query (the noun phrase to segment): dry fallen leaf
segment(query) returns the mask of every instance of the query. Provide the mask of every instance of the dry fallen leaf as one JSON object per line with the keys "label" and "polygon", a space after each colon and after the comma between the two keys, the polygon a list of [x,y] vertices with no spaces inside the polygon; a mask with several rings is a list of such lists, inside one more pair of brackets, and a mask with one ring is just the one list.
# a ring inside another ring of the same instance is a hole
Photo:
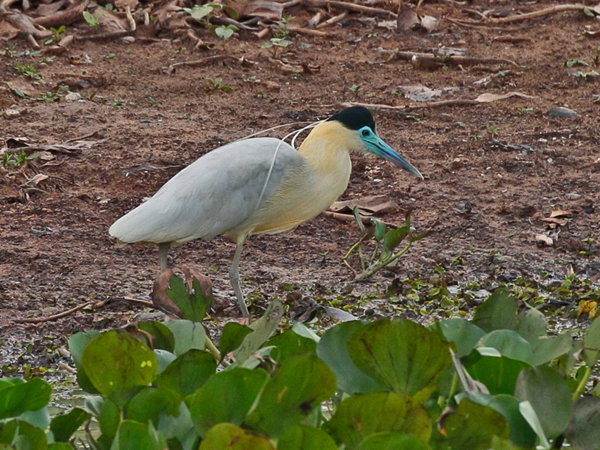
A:
{"label": "dry fallen leaf", "polygon": [[541,247],[548,246],[553,246],[553,239],[543,234],[537,234],[535,237],[535,241],[536,245]]}
{"label": "dry fallen leaf", "polygon": [[553,218],[558,218],[563,217],[572,218],[573,216],[573,212],[569,210],[554,210],[553,212],[552,210],[550,217]]}
{"label": "dry fallen leaf", "polygon": [[515,96],[528,99],[533,99],[537,97],[531,96],[518,92],[511,92],[506,94],[500,95],[496,94],[486,93],[480,95],[474,100],[482,103],[494,102],[492,101],[503,100]]}
{"label": "dry fallen leaf", "polygon": [[329,210],[338,213],[352,213],[353,207],[358,207],[361,211],[362,214],[381,214],[385,212],[391,211],[397,208],[397,204],[386,196],[369,196],[362,198],[344,201],[335,202],[330,206]]}

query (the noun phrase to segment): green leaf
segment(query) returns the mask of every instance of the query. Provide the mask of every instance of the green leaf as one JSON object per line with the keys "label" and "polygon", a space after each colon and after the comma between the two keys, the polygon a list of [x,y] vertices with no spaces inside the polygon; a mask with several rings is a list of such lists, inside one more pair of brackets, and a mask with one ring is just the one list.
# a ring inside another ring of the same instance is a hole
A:
{"label": "green leaf", "polygon": [[359,447],[359,450],[430,450],[430,447],[424,443],[414,435],[389,432],[387,433],[380,433],[371,435],[363,441]]}
{"label": "green leaf", "polygon": [[200,444],[199,450],[275,450],[268,439],[255,435],[235,425],[227,423],[220,423],[212,428],[207,434]]}
{"label": "green leaf", "polygon": [[355,332],[350,338],[348,345],[349,354],[356,365],[366,374],[373,377],[392,391],[412,396],[426,388],[431,388],[438,376],[451,365],[451,357],[449,351],[449,344],[443,341],[439,334],[409,320],[399,319],[389,320],[383,319],[369,324]]}
{"label": "green leaf", "polygon": [[36,377],[24,383],[20,382],[14,384],[1,390],[0,399],[0,419],[16,417],[29,411],[36,411],[45,407],[50,400],[52,389],[50,385],[42,379]]}
{"label": "green leaf", "polygon": [[574,450],[580,450],[597,449],[600,442],[600,398],[596,397],[581,397],[575,402],[573,416],[571,421],[565,433],[568,441]]}
{"label": "green leaf", "polygon": [[237,425],[242,424],[264,385],[268,375],[263,369],[252,370],[238,367],[220,372],[212,376],[196,393],[193,397],[190,406],[190,412],[195,428],[201,436],[205,436],[212,427],[221,422],[227,422]]}
{"label": "green leaf", "polygon": [[56,442],[68,442],[75,431],[88,420],[92,415],[80,408],[73,408],[69,413],[57,416],[52,419],[50,426],[50,430],[52,433]]}
{"label": "green leaf", "polygon": [[487,450],[491,446],[494,435],[503,439],[509,435],[509,428],[507,423],[500,413],[489,407],[478,404],[464,397],[460,402],[455,412],[447,416],[444,422],[444,428],[449,446],[452,450]]}
{"label": "green leaf", "polygon": [[374,227],[374,237],[377,242],[380,242],[383,237],[385,236],[386,230],[386,224],[383,222],[374,218],[370,219]]}
{"label": "green leaf", "polygon": [[169,352],[165,350],[155,349],[154,353],[157,359],[157,374],[160,374],[171,363],[177,358],[174,354]]}
{"label": "green leaf", "polygon": [[305,354],[290,357],[284,361],[266,385],[261,395],[255,410],[249,416],[246,423],[257,430],[263,432],[273,439],[280,436],[289,428],[297,424],[306,417],[325,400],[333,396],[336,386],[335,377],[323,361],[313,354]]}
{"label": "green leaf", "polygon": [[208,378],[215,373],[218,364],[210,353],[200,350],[192,349],[183,354],[166,367],[164,371],[156,378],[155,382],[156,386],[168,389],[179,395],[182,398],[192,394],[205,383]]}
{"label": "green leaf", "polygon": [[594,366],[598,358],[600,350],[600,320],[595,319],[588,328],[584,337],[584,344],[585,348],[583,352],[583,358],[586,364],[590,367]]}
{"label": "green leaf", "polygon": [[466,368],[469,374],[476,380],[484,384],[492,395],[503,394],[513,395],[518,377],[521,370],[532,368],[527,363],[502,356],[498,357],[490,356],[482,356],[477,362],[471,365]]}
{"label": "green leaf", "polygon": [[204,350],[206,339],[206,333],[202,324],[186,320],[171,320],[165,324],[171,331],[173,333],[175,340],[175,346],[174,351],[175,355],[179,356],[192,349]]}
{"label": "green leaf", "polygon": [[219,26],[214,29],[216,36],[220,38],[225,40],[228,39],[234,35],[237,30],[237,27],[233,26]]}
{"label": "green leaf", "polygon": [[101,334],[99,331],[93,330],[85,330],[87,331],[77,333],[71,336],[68,340],[68,347],[72,357],[77,367],[81,369],[82,363],[82,359],[83,353],[88,344],[94,339]]}
{"label": "green leaf", "polygon": [[509,291],[505,288],[499,288],[493,291],[491,296],[480,305],[476,310],[472,322],[486,332],[489,332],[500,329],[504,329],[515,330],[517,323],[516,317],[517,305],[515,298],[511,297]]}
{"label": "green leaf", "polygon": [[288,357],[296,355],[300,355],[309,353],[314,354],[316,349],[317,343],[310,339],[300,336],[291,330],[287,330],[282,333],[268,340],[265,344],[265,346],[274,346],[275,348],[271,351],[270,355],[274,360],[280,364],[284,362]]}
{"label": "green leaf", "polygon": [[104,436],[108,439],[112,441],[116,435],[121,419],[121,413],[118,406],[113,402],[105,398],[100,407],[100,413],[98,417],[99,426]]}
{"label": "green leaf", "polygon": [[529,370],[523,370],[520,374],[515,391],[515,396],[522,401],[529,401],[538,417],[546,437],[552,439],[563,433],[567,427],[573,411],[573,404],[570,391],[566,382],[559,374],[549,367],[544,366]]}
{"label": "green leaf", "polygon": [[44,431],[26,422],[18,420],[11,420],[10,422],[0,423],[0,448],[3,450],[9,450],[13,449],[20,450],[47,450],[47,439]]}
{"label": "green leaf", "polygon": [[479,343],[479,347],[487,347],[494,348],[500,352],[500,354],[509,358],[525,362],[529,362],[532,358],[532,352],[529,343],[514,331],[503,329],[501,330],[495,330],[482,337]]}
{"label": "green leaf", "polygon": [[361,443],[368,437],[377,433],[391,432],[412,434],[424,442],[428,442],[431,435],[432,427],[431,422],[425,409],[416,401],[407,396],[393,392],[387,393],[380,392],[355,396],[344,399],[338,407],[328,426],[334,438],[345,445],[346,449],[353,450],[359,448]]}
{"label": "green leaf", "polygon": [[174,351],[175,341],[174,335],[168,327],[163,322],[149,321],[147,322],[141,322],[138,324],[138,328],[152,336],[151,342],[147,343],[154,349],[161,349],[172,353]]}
{"label": "green leaf", "polygon": [[193,292],[189,293],[188,288],[184,281],[176,275],[172,275],[170,279],[170,287],[165,291],[170,298],[182,312],[183,319],[195,322],[202,322],[208,307],[212,301],[211,297],[204,296],[199,281],[195,277],[192,283]]}
{"label": "green leaf", "polygon": [[529,363],[533,366],[539,366],[550,362],[564,355],[568,355],[573,348],[573,340],[571,336],[567,334],[561,334],[561,335],[538,339],[530,342],[532,351],[532,357]]}
{"label": "green leaf", "polygon": [[119,406],[123,406],[141,387],[146,386],[153,380],[157,369],[157,362],[154,353],[144,344],[133,338],[124,330],[107,331],[90,342],[83,352],[82,366],[93,384],[102,394],[107,396]]}
{"label": "green leaf", "polygon": [[120,424],[115,438],[110,450],[128,450],[133,449],[156,450],[164,450],[166,447],[166,443],[163,437],[158,434],[150,422],[144,424],[130,420],[123,420]]}
{"label": "green leaf", "polygon": [[224,325],[219,344],[219,349],[223,359],[228,354],[239,347],[244,340],[245,336],[253,332],[251,328],[234,322],[230,322]]}
{"label": "green leaf", "polygon": [[448,319],[441,322],[437,322],[436,326],[447,341],[456,343],[456,355],[460,357],[469,354],[479,341],[486,333],[478,327],[465,319]]}
{"label": "green leaf", "polygon": [[535,411],[529,401],[523,401],[519,403],[519,410],[527,422],[534,431],[538,437],[542,448],[546,449],[550,448],[550,444],[549,444],[539,419]]}
{"label": "green leaf", "polygon": [[392,229],[385,234],[383,243],[385,249],[392,253],[395,249],[406,237],[410,232],[410,227],[406,225],[395,229]]}
{"label": "green leaf", "polygon": [[481,405],[488,406],[502,415],[509,425],[509,437],[512,443],[521,448],[533,448],[536,441],[536,434],[520,412],[520,403],[518,399],[511,395],[505,395],[503,394],[495,396],[479,393],[470,393],[468,396],[469,400],[473,401]]}
{"label": "green leaf", "polygon": [[234,351],[233,355],[237,363],[241,365],[248,359],[271,337],[276,330],[283,316],[284,311],[282,303],[277,300],[273,300],[268,307],[263,316],[249,327],[255,332],[247,335],[239,348]]}
{"label": "green leaf", "polygon": [[277,444],[277,450],[337,450],[338,447],[333,439],[326,433],[320,429],[312,427],[299,425],[290,428],[282,435]]}
{"label": "green leaf", "polygon": [[352,359],[348,350],[348,342],[352,334],[366,325],[359,321],[351,321],[336,325],[325,332],[317,346],[317,354],[329,367],[335,374],[338,388],[343,391],[349,394],[361,393],[364,394],[384,390],[384,384],[380,383],[359,369]]}
{"label": "green leaf", "polygon": [[548,324],[547,320],[543,313],[535,309],[530,309],[518,315],[518,326],[516,331],[525,339],[531,343],[541,337],[546,336],[546,332]]}
{"label": "green leaf", "polygon": [[151,420],[154,426],[158,425],[161,413],[172,415],[177,415],[179,409],[180,401],[175,392],[168,389],[152,387],[145,387],[132,398],[127,404],[125,411],[125,419],[133,420],[140,423],[146,423]]}

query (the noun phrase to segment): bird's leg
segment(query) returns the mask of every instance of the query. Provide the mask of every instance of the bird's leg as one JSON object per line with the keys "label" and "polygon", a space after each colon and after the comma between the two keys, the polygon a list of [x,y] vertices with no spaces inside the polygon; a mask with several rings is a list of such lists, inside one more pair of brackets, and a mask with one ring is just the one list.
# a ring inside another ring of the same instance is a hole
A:
{"label": "bird's leg", "polygon": [[237,244],[235,253],[233,259],[231,268],[229,273],[230,277],[230,281],[234,290],[239,305],[241,310],[244,317],[249,317],[249,314],[240,285],[239,272],[239,266],[243,245],[243,241]]}
{"label": "bird's leg", "polygon": [[159,254],[160,262],[161,274],[167,267],[167,260],[168,252],[170,248],[170,242],[165,242],[167,243],[160,243],[159,246]]}

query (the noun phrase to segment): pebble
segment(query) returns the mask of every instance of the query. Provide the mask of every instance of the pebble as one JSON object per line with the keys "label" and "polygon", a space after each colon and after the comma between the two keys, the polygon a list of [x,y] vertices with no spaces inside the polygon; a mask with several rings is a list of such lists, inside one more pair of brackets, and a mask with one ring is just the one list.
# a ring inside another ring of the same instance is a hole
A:
{"label": "pebble", "polygon": [[575,111],[571,109],[564,107],[557,107],[549,110],[547,113],[549,116],[559,118],[568,118],[579,117],[579,114]]}
{"label": "pebble", "polygon": [[144,123],[151,124],[152,122],[152,120],[146,119],[142,119],[141,118],[140,123]]}
{"label": "pebble", "polygon": [[69,94],[65,95],[64,99],[67,101],[74,102],[79,100],[82,99],[82,95],[76,92],[70,92]]}
{"label": "pebble", "polygon": [[574,193],[568,193],[564,196],[569,200],[577,200],[581,198],[581,195]]}

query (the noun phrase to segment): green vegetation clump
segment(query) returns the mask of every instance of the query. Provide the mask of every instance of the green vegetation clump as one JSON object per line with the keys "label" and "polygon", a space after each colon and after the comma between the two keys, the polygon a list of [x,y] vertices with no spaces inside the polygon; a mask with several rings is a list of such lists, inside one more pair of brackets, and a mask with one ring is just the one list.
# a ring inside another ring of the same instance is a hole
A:
{"label": "green vegetation clump", "polygon": [[[162,449],[369,450],[373,449],[450,450],[560,448],[567,443],[574,449],[598,448],[600,440],[600,389],[589,387],[590,375],[600,356],[600,321],[593,322],[578,342],[569,333],[547,336],[547,320],[537,309],[518,310],[517,301],[506,289],[498,289],[476,309],[472,319],[448,319],[425,326],[406,319],[382,319],[371,322],[353,321],[337,324],[319,337],[299,322],[284,330],[280,326],[284,307],[275,300],[261,318],[249,327],[236,323],[225,324],[218,346],[211,342],[202,324],[210,300],[203,296],[197,280],[189,292],[184,282],[174,275],[166,292],[179,308],[183,319],[166,322],[143,322],[127,329],[80,332],[69,338],[69,349],[77,367],[77,381],[89,395],[84,406],[49,420],[46,406],[51,396],[51,386],[41,379],[0,379],[0,449],[73,449],[75,430],[85,426],[88,449]],[[89,422],[96,421],[100,431],[90,431]]]}

